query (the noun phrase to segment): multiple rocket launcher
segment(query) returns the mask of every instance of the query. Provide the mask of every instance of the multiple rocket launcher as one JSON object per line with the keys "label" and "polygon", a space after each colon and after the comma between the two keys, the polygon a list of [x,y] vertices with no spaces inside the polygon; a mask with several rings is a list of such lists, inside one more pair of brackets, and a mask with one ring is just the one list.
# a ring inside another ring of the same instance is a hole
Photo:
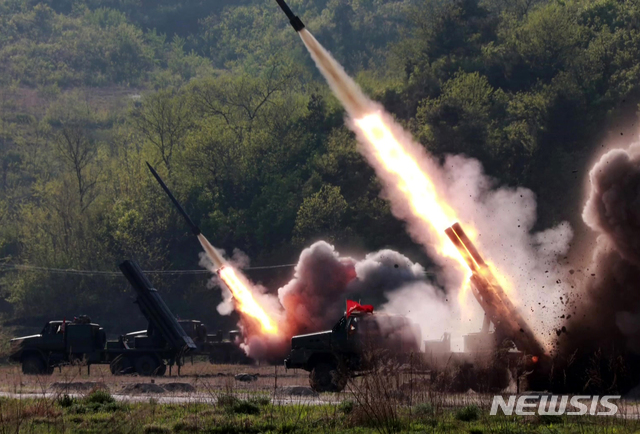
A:
{"label": "multiple rocket launcher", "polygon": [[[492,272],[458,222],[444,231],[464,259],[472,273],[470,280],[472,292],[490,321],[494,324],[497,335],[501,338],[511,338],[520,351],[532,356],[531,360],[535,363],[542,357],[546,357],[546,352],[518,310],[512,303]],[[151,165],[147,163],[150,171],[166,193],[195,235],[201,237],[201,230],[192,220]],[[299,32],[305,28],[300,18],[293,13],[284,0],[275,0],[287,17],[295,31]],[[218,272],[225,265],[224,260],[218,255],[210,255]]]}
{"label": "multiple rocket launcher", "polygon": [[535,363],[542,357],[546,357],[546,352],[527,323],[512,303],[492,272],[458,222],[444,231],[463,258],[472,272],[470,280],[472,293],[483,309],[488,318],[494,325],[497,335],[500,339],[509,338],[513,341],[518,349],[531,356],[531,360]]}

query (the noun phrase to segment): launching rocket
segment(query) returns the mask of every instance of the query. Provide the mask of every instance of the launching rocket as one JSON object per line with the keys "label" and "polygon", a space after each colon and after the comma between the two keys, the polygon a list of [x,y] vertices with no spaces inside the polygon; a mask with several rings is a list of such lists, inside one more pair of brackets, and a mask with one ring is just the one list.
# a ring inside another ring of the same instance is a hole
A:
{"label": "launching rocket", "polygon": [[196,235],[201,244],[212,261],[215,268],[219,271],[225,266],[226,262],[222,256],[208,241],[202,234],[200,228],[195,224],[175,197],[171,192],[155,170],[147,161],[146,163],[149,169],[162,188],[176,207],[179,212],[184,218],[186,222],[191,229],[194,235]]}
{"label": "launching rocket", "polygon": [[182,215],[196,237],[201,234],[200,228],[194,223],[184,209],[171,192],[155,170],[147,161],[146,163],[152,174],[169,197],[174,204],[181,215]]}
{"label": "launching rocket", "polygon": [[294,14],[284,0],[276,0],[276,1],[287,17],[289,19],[292,26],[297,33],[306,27],[302,22],[299,17]]}

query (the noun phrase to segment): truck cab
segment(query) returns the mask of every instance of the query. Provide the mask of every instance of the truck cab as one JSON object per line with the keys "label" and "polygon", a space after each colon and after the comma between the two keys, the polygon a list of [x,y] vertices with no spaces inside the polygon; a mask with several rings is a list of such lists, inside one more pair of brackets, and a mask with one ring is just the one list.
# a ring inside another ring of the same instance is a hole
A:
{"label": "truck cab", "polygon": [[294,336],[291,341],[291,352],[285,363],[286,369],[303,369],[310,372],[309,380],[312,388],[318,392],[337,392],[343,390],[351,374],[371,368],[369,355],[382,349],[398,357],[420,351],[420,329],[405,317],[370,313],[359,313],[342,317],[331,330],[315,333]]}
{"label": "truck cab", "polygon": [[50,321],[45,324],[40,334],[15,338],[10,341],[10,360],[21,363],[24,374],[51,374],[54,367],[79,361],[88,364],[100,361],[100,352],[104,349],[106,342],[106,334],[100,325],[92,323],[86,318],[82,318],[69,322],[62,320]]}

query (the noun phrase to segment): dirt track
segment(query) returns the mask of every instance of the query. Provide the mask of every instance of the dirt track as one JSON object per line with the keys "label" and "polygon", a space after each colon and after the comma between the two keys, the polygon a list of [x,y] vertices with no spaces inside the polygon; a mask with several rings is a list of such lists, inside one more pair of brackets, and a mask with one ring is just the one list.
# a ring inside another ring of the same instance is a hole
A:
{"label": "dirt track", "polygon": [[[81,397],[98,388],[105,388],[118,400],[136,402],[152,399],[160,403],[216,402],[218,396],[230,393],[241,397],[261,395],[270,397],[273,402],[280,402],[284,404],[305,402],[316,404],[332,402],[336,400],[336,394],[325,394],[318,396],[308,389],[308,372],[296,370],[286,370],[280,366],[212,365],[206,362],[198,362],[182,366],[180,377],[173,369],[173,375],[151,378],[134,375],[112,376],[107,365],[93,365],[89,376],[86,367],[65,367],[49,376],[27,376],[22,374],[19,365],[0,366],[0,396],[15,398],[55,398],[64,394]],[[241,381],[239,374],[249,374],[241,378],[249,381]],[[290,390],[292,386],[298,386],[298,389]]]}

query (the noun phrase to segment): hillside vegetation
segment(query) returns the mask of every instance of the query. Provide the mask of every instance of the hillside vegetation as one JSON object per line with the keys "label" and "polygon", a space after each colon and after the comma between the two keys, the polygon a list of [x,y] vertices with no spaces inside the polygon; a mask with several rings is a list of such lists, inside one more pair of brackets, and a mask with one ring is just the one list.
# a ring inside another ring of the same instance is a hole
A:
{"label": "hillside vegetation", "polygon": [[[120,260],[133,257],[146,269],[197,269],[199,246],[146,169],[145,160],[156,167],[213,244],[231,251],[239,247],[258,265],[295,262],[301,248],[321,237],[358,253],[391,246],[427,263],[382,199],[374,174],[356,150],[354,137],[343,125],[343,113],[274,1],[189,0],[145,2],[137,0],[0,0],[0,263],[64,269],[115,271]],[[589,160],[607,132],[630,135],[640,96],[640,1],[605,0],[559,1],[513,0],[290,0],[291,7],[373,98],[384,104],[432,154],[463,153],[481,160],[487,172],[501,183],[529,187],[537,194],[541,226],[578,219],[582,185]],[[115,333],[143,325],[124,278],[107,275],[65,274],[31,270],[0,270],[0,303],[5,323],[36,327],[46,320],[86,313]],[[218,326],[231,326],[217,317],[218,291],[206,288],[207,275],[153,275],[154,280],[174,312]],[[290,268],[250,275],[274,289],[291,275]]]}

